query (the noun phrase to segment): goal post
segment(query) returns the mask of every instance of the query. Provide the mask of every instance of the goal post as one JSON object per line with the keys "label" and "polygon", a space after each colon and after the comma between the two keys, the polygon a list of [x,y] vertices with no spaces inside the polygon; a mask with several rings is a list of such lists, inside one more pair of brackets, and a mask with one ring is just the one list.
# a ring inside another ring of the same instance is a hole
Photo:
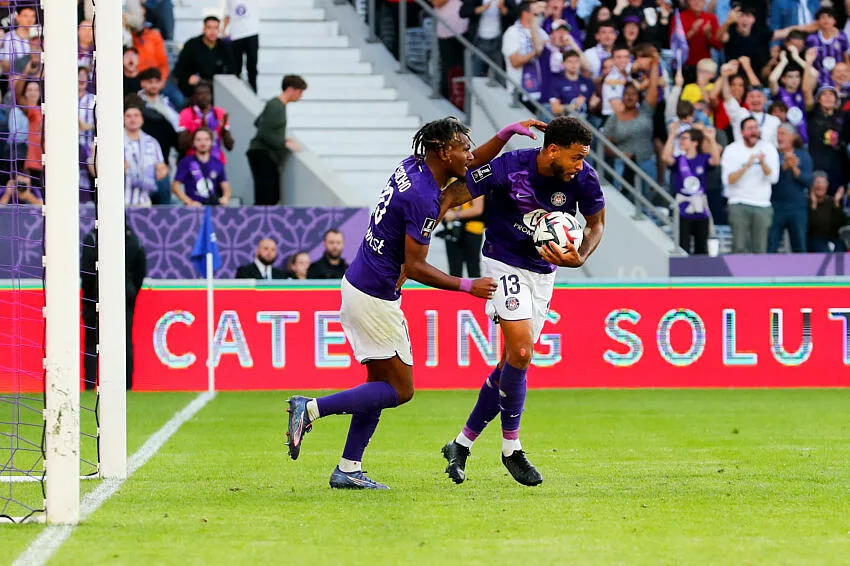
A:
{"label": "goal post", "polygon": [[103,478],[124,479],[127,473],[126,420],[126,373],[125,220],[124,208],[123,99],[122,84],[115,79],[122,70],[122,2],[103,0],[95,3],[95,47],[97,146],[97,176],[96,183],[97,205],[99,364],[99,397],[100,473]]}
{"label": "goal post", "polygon": [[45,404],[45,426],[46,510],[48,523],[73,524],[79,521],[80,511],[80,289],[78,283],[80,276],[79,209],[79,175],[78,152],[73,151],[78,142],[77,56],[76,3],[65,0],[44,0],[44,79],[45,83],[44,114],[45,214]]}

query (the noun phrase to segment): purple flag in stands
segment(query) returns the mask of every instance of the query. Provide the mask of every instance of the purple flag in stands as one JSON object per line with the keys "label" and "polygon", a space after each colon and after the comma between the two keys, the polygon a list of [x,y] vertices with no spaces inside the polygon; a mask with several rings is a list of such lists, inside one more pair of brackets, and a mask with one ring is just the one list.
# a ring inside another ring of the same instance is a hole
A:
{"label": "purple flag in stands", "polygon": [[681,20],[678,8],[674,13],[673,26],[673,31],[670,42],[671,49],[676,59],[678,65],[677,69],[682,69],[683,62],[687,61],[689,53],[689,48],[686,35]]}

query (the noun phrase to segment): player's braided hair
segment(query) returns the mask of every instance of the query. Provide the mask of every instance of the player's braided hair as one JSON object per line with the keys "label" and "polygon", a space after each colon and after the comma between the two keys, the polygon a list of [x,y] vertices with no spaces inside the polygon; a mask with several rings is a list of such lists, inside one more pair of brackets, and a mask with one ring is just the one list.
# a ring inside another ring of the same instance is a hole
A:
{"label": "player's braided hair", "polygon": [[448,146],[462,136],[469,136],[470,129],[454,117],[448,117],[428,122],[417,131],[413,138],[413,154],[416,159],[424,159],[426,153],[430,151],[438,151]]}

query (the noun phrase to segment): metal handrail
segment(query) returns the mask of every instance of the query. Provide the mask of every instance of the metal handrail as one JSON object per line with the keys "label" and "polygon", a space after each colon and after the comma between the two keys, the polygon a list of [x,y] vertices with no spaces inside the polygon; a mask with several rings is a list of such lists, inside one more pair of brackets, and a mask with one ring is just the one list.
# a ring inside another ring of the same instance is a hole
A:
{"label": "metal handrail", "polygon": [[[668,225],[672,232],[673,247],[670,253],[679,253],[680,249],[678,243],[679,210],[674,198],[660,185],[643,171],[625,154],[599,130],[580,115],[570,112],[571,115],[581,121],[592,133],[598,141],[627,167],[633,170],[638,179],[672,208],[672,217],[663,216],[656,211],[649,200],[644,197],[640,189],[624,181],[605,161],[603,152],[592,148],[590,152],[595,164],[599,164],[604,171],[614,178],[630,193],[635,197],[635,218],[642,217],[641,206],[645,206],[661,222]],[[469,92],[472,81],[470,59],[474,55],[484,62],[490,71],[497,74],[515,89],[515,93],[524,95],[537,112],[548,120],[555,116],[531,96],[518,82],[514,80],[494,61],[461,34],[452,31],[454,37],[465,48],[464,57],[464,80]],[[400,0],[398,30],[399,73],[407,73],[406,59],[407,1]],[[451,26],[424,0],[412,0],[436,22],[432,31],[434,44],[436,39],[437,23],[443,24],[447,29],[452,30]],[[377,17],[374,0],[370,0],[367,5],[367,14],[370,30],[374,28]],[[439,92],[439,77],[431,76],[432,97]],[[432,46],[432,57],[437,56]],[[518,103],[518,96],[513,99]]]}

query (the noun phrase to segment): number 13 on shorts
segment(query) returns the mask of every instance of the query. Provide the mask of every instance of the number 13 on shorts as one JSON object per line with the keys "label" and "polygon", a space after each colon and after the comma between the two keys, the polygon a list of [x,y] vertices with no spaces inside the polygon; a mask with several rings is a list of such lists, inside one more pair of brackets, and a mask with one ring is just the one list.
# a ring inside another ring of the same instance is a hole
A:
{"label": "number 13 on shorts", "polygon": [[489,318],[510,321],[526,320],[531,319],[533,324],[534,342],[538,339],[544,325],[554,287],[555,273],[540,274],[508,265],[484,256],[482,260],[482,275],[491,277],[497,281],[497,288],[492,299],[487,302],[486,313]]}

